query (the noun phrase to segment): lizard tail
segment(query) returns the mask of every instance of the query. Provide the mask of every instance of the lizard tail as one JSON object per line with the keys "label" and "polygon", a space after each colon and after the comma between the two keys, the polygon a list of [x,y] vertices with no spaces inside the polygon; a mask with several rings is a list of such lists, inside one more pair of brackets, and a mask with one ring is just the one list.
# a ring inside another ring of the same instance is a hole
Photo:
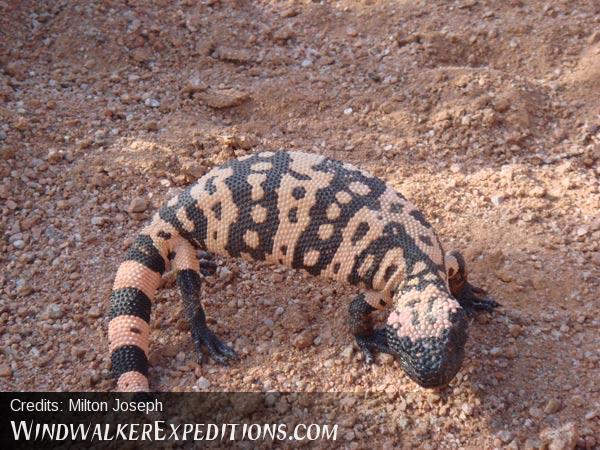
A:
{"label": "lizard tail", "polygon": [[152,301],[168,262],[168,233],[154,231],[158,228],[155,224],[142,231],[127,252],[125,260],[118,268],[110,299],[111,307],[108,333],[113,375],[117,382],[117,391],[149,391],[148,372],[148,354],[150,329],[149,325]]}

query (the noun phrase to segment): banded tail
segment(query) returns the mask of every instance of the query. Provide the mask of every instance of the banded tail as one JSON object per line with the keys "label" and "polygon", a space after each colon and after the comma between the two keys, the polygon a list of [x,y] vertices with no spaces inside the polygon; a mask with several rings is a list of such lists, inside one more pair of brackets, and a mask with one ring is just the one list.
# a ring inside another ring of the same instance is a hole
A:
{"label": "banded tail", "polygon": [[117,391],[149,391],[148,372],[148,354],[150,329],[149,325],[152,301],[168,264],[168,241],[172,236],[168,233],[154,232],[157,228],[155,221],[136,238],[126,255],[125,260],[118,268],[110,299],[111,305],[109,328],[109,341],[113,375],[117,381]]}

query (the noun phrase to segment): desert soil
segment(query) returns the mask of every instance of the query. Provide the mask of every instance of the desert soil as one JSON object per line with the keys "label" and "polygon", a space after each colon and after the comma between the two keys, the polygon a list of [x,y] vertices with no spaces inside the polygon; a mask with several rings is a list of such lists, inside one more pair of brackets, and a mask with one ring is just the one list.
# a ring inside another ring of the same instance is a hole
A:
{"label": "desert soil", "polygon": [[244,357],[228,369],[206,361],[198,365],[172,275],[167,275],[154,305],[152,322],[151,383],[158,390],[371,392],[360,401],[350,398],[333,413],[341,430],[340,445],[355,449],[376,446],[415,448],[597,448],[600,444],[600,9],[599,1],[483,0],[433,1],[165,1],[5,1],[0,1],[0,386],[4,390],[113,390],[106,334],[108,298],[117,265],[138,231],[161,204],[212,167],[234,156],[281,148],[308,151],[351,162],[383,178],[413,201],[430,219],[446,246],[466,252],[472,282],[486,288],[504,307],[495,314],[478,316],[471,325],[466,360],[457,378],[443,391],[427,391],[410,382],[393,359],[379,355],[377,366],[367,370],[346,329],[346,309],[355,289],[307,277],[297,271],[220,258],[217,274],[207,278],[202,297],[212,327]]}

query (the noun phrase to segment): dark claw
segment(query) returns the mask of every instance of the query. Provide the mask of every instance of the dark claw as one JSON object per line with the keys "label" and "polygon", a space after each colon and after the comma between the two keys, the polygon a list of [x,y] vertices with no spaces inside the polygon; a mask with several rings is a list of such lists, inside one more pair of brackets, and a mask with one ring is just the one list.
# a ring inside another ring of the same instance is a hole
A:
{"label": "dark claw", "polygon": [[214,261],[205,259],[201,259],[200,261],[199,259],[199,270],[202,275],[206,277],[211,276],[215,274],[217,268],[217,264]]}
{"label": "dark claw", "polygon": [[374,361],[372,350],[384,353],[392,353],[392,352],[388,345],[384,329],[375,329],[371,335],[367,336],[355,336],[356,341],[360,349],[363,353],[365,357],[365,363],[370,366]]}
{"label": "dark claw", "polygon": [[488,297],[486,291],[482,289],[465,282],[465,283],[461,291],[456,297],[461,306],[469,317],[472,317],[475,313],[480,311],[489,312],[493,312],[494,309],[501,306],[498,302]]}
{"label": "dark claw", "polygon": [[358,337],[357,335],[356,340],[358,346],[363,353],[365,358],[365,364],[369,365],[373,364],[374,360],[374,358],[369,346],[367,339],[363,337]]}
{"label": "dark claw", "polygon": [[222,365],[227,365],[229,359],[235,360],[239,358],[235,351],[217,338],[215,334],[211,330],[206,327],[204,327],[193,335],[199,361],[201,361],[203,354],[200,348],[204,345],[207,349],[208,353],[213,360]]}

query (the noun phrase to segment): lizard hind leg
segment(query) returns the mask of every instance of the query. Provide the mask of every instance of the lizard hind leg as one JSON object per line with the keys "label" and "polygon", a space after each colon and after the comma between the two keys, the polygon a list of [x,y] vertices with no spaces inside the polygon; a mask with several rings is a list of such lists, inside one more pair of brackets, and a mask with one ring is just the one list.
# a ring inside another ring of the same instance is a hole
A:
{"label": "lizard hind leg", "polygon": [[484,311],[491,312],[497,307],[502,306],[490,297],[486,291],[469,283],[467,279],[468,275],[464,258],[460,252],[454,250],[445,255],[445,263],[449,287],[453,297],[457,300],[468,315],[472,315],[477,311]]}
{"label": "lizard hind leg", "polygon": [[205,348],[212,359],[221,364],[226,365],[228,359],[237,359],[237,355],[234,350],[222,342],[207,326],[205,313],[199,297],[201,285],[201,278],[200,273],[201,267],[195,254],[195,250],[189,243],[185,242],[176,247],[173,264],[177,272],[177,283],[180,290],[186,313],[190,321],[191,333],[199,361],[202,360],[203,353],[202,349]]}

